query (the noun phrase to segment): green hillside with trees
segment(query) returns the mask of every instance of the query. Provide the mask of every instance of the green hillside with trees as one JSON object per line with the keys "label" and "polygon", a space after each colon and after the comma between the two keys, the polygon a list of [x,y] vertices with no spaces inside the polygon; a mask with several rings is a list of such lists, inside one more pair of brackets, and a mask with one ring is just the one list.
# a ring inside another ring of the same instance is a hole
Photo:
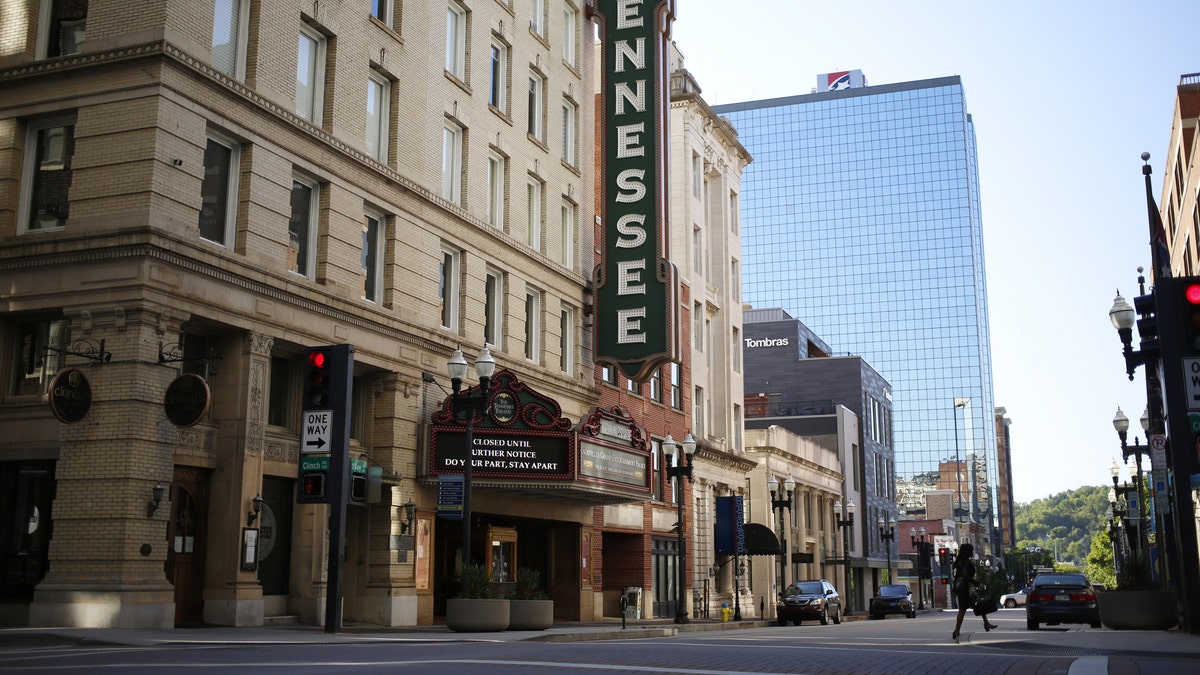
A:
{"label": "green hillside with trees", "polygon": [[1101,531],[1105,532],[1104,541],[1108,541],[1106,514],[1110,506],[1108,495],[1109,487],[1084,486],[1077,489],[1063,492],[1027,503],[1015,503],[1014,508],[1016,550],[1039,551],[1053,554],[1057,561],[1074,565],[1082,569],[1085,565],[1095,537]]}

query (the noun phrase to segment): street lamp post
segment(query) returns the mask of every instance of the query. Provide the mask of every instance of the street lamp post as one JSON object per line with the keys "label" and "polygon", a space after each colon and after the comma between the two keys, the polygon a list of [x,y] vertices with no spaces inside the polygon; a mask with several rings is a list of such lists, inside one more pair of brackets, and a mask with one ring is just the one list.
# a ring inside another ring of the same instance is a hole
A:
{"label": "street lamp post", "polygon": [[925,527],[922,525],[918,533],[914,527],[910,527],[910,539],[914,547],[917,551],[917,560],[918,592],[919,602],[918,609],[924,610],[923,596],[924,580],[923,573],[927,560],[925,553],[925,541],[927,532]]}
{"label": "street lamp post", "polygon": [[[959,526],[959,514],[962,508],[962,476],[963,470],[960,457],[960,451],[958,429],[958,416],[956,412],[954,420],[955,428],[955,463],[956,481],[957,487],[954,501],[957,505],[955,507],[954,514],[956,526]],[[965,408],[970,401],[970,397],[954,398],[954,409],[963,409],[965,414]],[[962,537],[961,527],[957,538],[961,541]]]}
{"label": "street lamp post", "polygon": [[465,454],[463,474],[462,537],[462,559],[461,564],[464,571],[471,563],[471,473],[473,461],[473,428],[475,416],[485,416],[489,406],[489,391],[490,381],[495,369],[495,361],[485,344],[474,364],[479,381],[479,391],[473,395],[460,390],[467,371],[467,364],[461,349],[456,349],[447,365],[452,387],[452,408],[455,415],[466,412]]}
{"label": "street lamp post", "polygon": [[887,563],[887,584],[892,583],[891,565],[890,561],[891,545],[895,537],[895,519],[889,515],[886,520],[881,514],[877,522],[880,538],[884,545],[886,551]]}
{"label": "street lamp post", "polygon": [[[1145,567],[1148,563],[1147,556],[1148,543],[1146,533],[1147,528],[1144,519],[1144,491],[1142,467],[1142,454],[1149,454],[1149,447],[1139,443],[1136,436],[1132,445],[1127,445],[1127,432],[1129,425],[1129,420],[1119,407],[1112,423],[1120,438],[1123,459],[1127,462],[1132,454],[1135,460],[1136,472],[1137,507],[1135,516],[1130,518],[1138,525],[1137,532],[1137,548],[1139,556],[1139,564]],[[1148,409],[1141,418],[1141,424],[1144,431],[1148,432],[1150,423]],[[1114,485],[1117,478],[1115,473],[1113,477]]]}
{"label": "street lamp post", "polygon": [[1110,491],[1110,500],[1113,504],[1114,513],[1118,513],[1116,502],[1120,502],[1123,507],[1118,511],[1128,525],[1134,529],[1132,538],[1127,530],[1127,546],[1135,556],[1133,560],[1135,565],[1144,566],[1143,553],[1141,549],[1141,538],[1140,534],[1142,527],[1140,515],[1140,504],[1136,510],[1131,511],[1128,507],[1128,495],[1137,491],[1137,488],[1126,481],[1121,481],[1121,467],[1114,459],[1111,466],[1111,472],[1113,487]]}
{"label": "street lamp post", "polygon": [[[690,623],[684,600],[686,565],[683,478],[687,478],[690,483],[693,479],[693,467],[692,460],[697,444],[689,432],[679,444],[668,434],[662,445],[665,456],[672,458],[671,464],[667,467],[666,472],[669,479],[674,479],[677,491],[677,517],[678,577],[677,604],[674,622],[678,624],[686,624]],[[682,455],[677,454],[677,449],[682,444]]]}
{"label": "street lamp post", "polygon": [[840,500],[834,504],[834,514],[837,527],[842,530],[843,540],[843,553],[844,579],[848,592],[848,606],[847,615],[853,614],[854,608],[854,594],[853,581],[850,569],[850,562],[849,529],[853,527],[855,506],[852,500],[847,499],[844,505]]}
{"label": "street lamp post", "polygon": [[786,558],[788,554],[787,540],[786,535],[787,529],[783,514],[784,508],[790,513],[792,506],[792,498],[795,486],[795,481],[789,473],[783,484],[786,492],[786,496],[782,495],[777,499],[776,497],[780,484],[773,474],[768,482],[771,499],[772,510],[779,512],[780,548],[780,569],[778,585],[778,592],[782,593],[787,586],[786,575]]}

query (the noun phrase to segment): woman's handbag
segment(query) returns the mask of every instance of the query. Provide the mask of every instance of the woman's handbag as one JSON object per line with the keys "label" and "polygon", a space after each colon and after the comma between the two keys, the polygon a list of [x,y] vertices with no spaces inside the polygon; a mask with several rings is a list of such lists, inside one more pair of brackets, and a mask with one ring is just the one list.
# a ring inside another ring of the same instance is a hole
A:
{"label": "woman's handbag", "polygon": [[998,606],[996,600],[990,596],[977,597],[974,600],[972,607],[974,614],[978,616],[983,615],[990,614],[998,611]]}

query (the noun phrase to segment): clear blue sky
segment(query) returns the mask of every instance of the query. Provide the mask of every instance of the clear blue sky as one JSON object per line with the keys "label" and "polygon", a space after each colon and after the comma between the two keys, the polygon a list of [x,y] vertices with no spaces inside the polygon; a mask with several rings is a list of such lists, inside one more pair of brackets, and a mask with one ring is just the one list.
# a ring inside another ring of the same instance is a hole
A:
{"label": "clear blue sky", "polygon": [[871,85],[961,75],[977,136],[993,354],[995,400],[1012,419],[1014,498],[1021,503],[1084,485],[1110,484],[1109,466],[1121,450],[1111,420],[1119,405],[1132,420],[1131,437],[1146,404],[1141,370],[1132,383],[1125,376],[1120,343],[1107,315],[1117,289],[1128,299],[1136,295],[1137,266],[1150,267],[1141,152],[1152,153],[1154,196],[1158,200],[1179,75],[1200,71],[1200,49],[1195,48],[1195,18],[1200,2],[1154,1],[864,2],[824,3],[789,0],[678,0],[673,36],[710,105],[809,93],[819,73],[861,69]]}

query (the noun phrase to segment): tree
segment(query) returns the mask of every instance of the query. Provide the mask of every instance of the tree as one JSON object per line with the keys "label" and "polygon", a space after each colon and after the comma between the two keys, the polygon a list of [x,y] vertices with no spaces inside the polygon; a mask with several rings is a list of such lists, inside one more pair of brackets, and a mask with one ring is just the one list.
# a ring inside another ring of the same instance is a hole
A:
{"label": "tree", "polygon": [[1116,583],[1113,551],[1111,539],[1107,530],[1103,528],[1096,532],[1091,541],[1091,548],[1086,560],[1085,574],[1093,584],[1102,584],[1109,589],[1115,588]]}

